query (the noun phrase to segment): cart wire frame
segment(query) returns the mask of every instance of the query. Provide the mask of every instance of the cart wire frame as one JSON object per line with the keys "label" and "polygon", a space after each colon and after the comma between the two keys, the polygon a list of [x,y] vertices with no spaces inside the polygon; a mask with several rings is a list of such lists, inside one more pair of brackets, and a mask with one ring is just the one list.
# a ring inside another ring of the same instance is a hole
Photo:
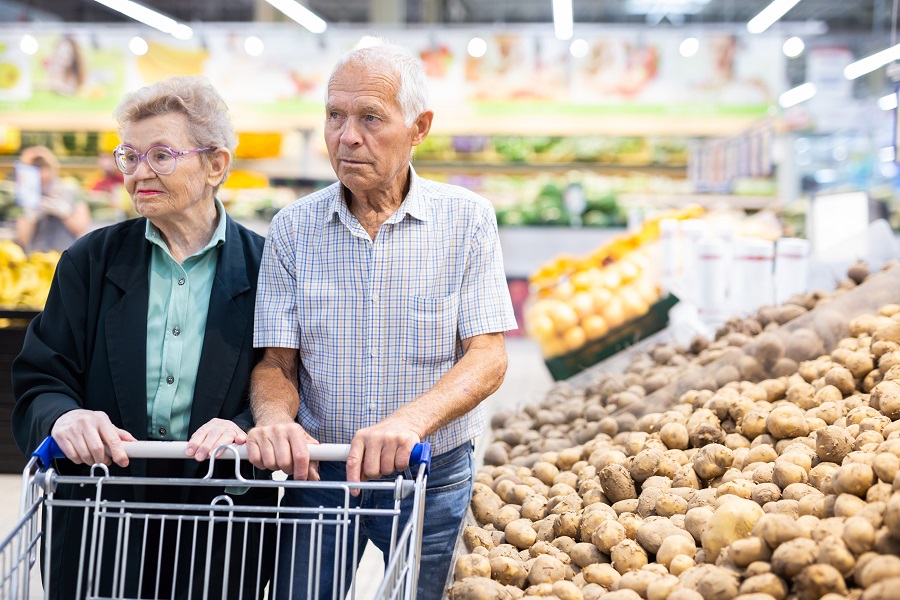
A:
{"label": "cart wire frame", "polygon": [[[330,597],[340,600],[357,598],[357,576],[346,582],[347,560],[357,564],[364,548],[359,547],[360,520],[367,517],[391,518],[391,542],[383,579],[374,597],[379,600],[415,600],[424,516],[424,499],[431,457],[429,442],[416,445],[409,463],[421,465],[414,480],[402,478],[359,483],[258,480],[248,480],[240,474],[240,461],[246,459],[246,447],[232,445],[219,447],[210,458],[207,476],[193,479],[110,476],[105,464],[93,465],[89,476],[62,476],[52,468],[52,459],[64,456],[54,440],[48,437],[34,454],[23,471],[20,517],[13,529],[0,543],[0,599],[29,600],[31,596],[31,571],[38,562],[38,547],[43,547],[45,571],[51,566],[52,527],[55,508],[83,510],[76,597],[97,600],[109,598],[136,600],[174,597],[180,561],[188,561],[188,598],[211,598],[210,577],[221,577],[223,594],[231,577],[239,577],[238,598],[244,598],[245,577],[255,578],[256,590],[261,586],[262,564],[258,561],[256,572],[230,572],[231,552],[239,552],[238,564],[245,565],[255,548],[248,548],[248,529],[255,524],[260,530],[257,556],[261,553],[268,531],[275,530],[275,558],[267,597],[276,597],[279,585],[288,585],[288,598],[320,598],[319,577],[323,562],[322,539],[330,528],[335,532],[334,587]],[[108,500],[104,492],[117,486],[160,486],[232,488],[327,488],[343,492],[343,505],[331,507],[300,507],[236,505],[230,497],[222,493],[207,504],[164,503]],[[282,536],[292,536],[290,569],[297,567],[296,540],[300,528],[309,528],[310,541],[306,591],[293,589],[293,573],[278,573]],[[123,442],[129,458],[186,458],[184,442]],[[393,508],[352,507],[351,492],[355,490],[392,491]],[[311,460],[346,460],[349,444],[310,445]],[[172,581],[161,581],[160,569],[149,583],[153,593],[148,597],[144,577],[147,557],[159,564],[172,557]],[[58,485],[94,486],[93,498],[72,501],[55,497]],[[211,478],[216,460],[231,460],[233,454],[235,473],[233,479]],[[226,557],[223,570],[213,572],[212,549],[223,543]],[[162,556],[167,527],[175,530],[174,557]],[[401,531],[401,501],[413,494],[412,510]],[[137,561],[137,593],[126,585],[133,559]],[[50,597],[49,578],[44,572],[44,598]],[[158,540],[147,534],[152,528],[159,528]],[[232,551],[233,540],[244,540],[240,547]],[[151,556],[153,542],[159,542],[155,557]]]}

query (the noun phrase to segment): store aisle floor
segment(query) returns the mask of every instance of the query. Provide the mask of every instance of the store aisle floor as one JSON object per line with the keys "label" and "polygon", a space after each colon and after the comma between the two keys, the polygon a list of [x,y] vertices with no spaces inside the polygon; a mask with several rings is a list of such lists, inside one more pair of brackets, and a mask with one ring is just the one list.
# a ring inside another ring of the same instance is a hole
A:
{"label": "store aisle floor", "polygon": [[[509,362],[506,378],[498,391],[487,400],[487,407],[489,415],[499,410],[514,409],[519,408],[542,399],[552,384],[552,379],[543,362],[536,344],[525,338],[510,338],[507,342]],[[18,516],[21,487],[21,475],[0,475],[0,539],[13,529]],[[374,594],[376,582],[380,582],[383,572],[380,553],[377,549],[370,545],[363,557],[357,582],[365,582],[373,588],[365,590],[360,588],[360,599],[369,600]],[[38,600],[42,597],[37,568],[35,568],[32,579],[33,583],[30,599]],[[479,464],[481,454],[490,438],[488,432],[476,444],[476,454]]]}

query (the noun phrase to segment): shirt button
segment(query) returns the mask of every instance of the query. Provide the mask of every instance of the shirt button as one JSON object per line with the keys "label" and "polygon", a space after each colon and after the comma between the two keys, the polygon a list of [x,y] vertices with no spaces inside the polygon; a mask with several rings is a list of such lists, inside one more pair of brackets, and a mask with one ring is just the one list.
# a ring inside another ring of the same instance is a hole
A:
{"label": "shirt button", "polygon": [[372,357],[376,357],[378,356],[378,352],[376,348],[375,350],[374,348],[370,350],[370,354]]}
{"label": "shirt button", "polygon": [[170,385],[174,383],[174,377],[170,375],[166,377],[166,383]]}
{"label": "shirt button", "polygon": [[165,436],[167,433],[167,432],[166,428],[162,427],[160,427],[158,431],[161,436]]}
{"label": "shirt button", "polygon": [[377,408],[377,404],[373,402],[374,403],[370,403],[369,406],[370,410],[375,411]]}
{"label": "shirt button", "polygon": [[180,286],[184,285],[185,281],[185,278],[181,277],[183,278],[179,278],[177,283],[178,283],[179,287]]}
{"label": "shirt button", "polygon": [[376,303],[379,301],[379,297],[377,293],[373,293],[371,296],[371,300]]}
{"label": "shirt button", "polygon": [[173,335],[177,336],[180,335],[180,328],[176,327],[172,330]]}

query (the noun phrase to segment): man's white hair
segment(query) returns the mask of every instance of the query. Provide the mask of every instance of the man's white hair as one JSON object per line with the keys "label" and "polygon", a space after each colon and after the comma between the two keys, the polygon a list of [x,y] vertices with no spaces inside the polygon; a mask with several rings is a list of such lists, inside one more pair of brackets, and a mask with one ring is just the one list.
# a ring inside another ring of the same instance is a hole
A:
{"label": "man's white hair", "polygon": [[410,128],[418,116],[428,108],[428,90],[424,68],[420,60],[416,58],[404,47],[387,43],[384,39],[367,36],[362,38],[355,48],[340,57],[334,67],[328,81],[329,88],[337,72],[346,65],[355,65],[367,69],[383,69],[393,74],[398,82],[397,101],[401,108],[405,125]]}

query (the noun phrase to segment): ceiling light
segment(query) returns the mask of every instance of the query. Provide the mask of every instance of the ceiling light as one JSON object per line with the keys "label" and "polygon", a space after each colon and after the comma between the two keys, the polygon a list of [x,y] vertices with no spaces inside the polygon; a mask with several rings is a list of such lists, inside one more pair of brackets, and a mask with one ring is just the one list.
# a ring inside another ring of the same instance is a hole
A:
{"label": "ceiling light", "polygon": [[893,61],[900,59],[900,43],[889,48],[854,62],[847,66],[844,70],[845,79],[852,80],[875,70]]}
{"label": "ceiling light", "polygon": [[832,152],[833,159],[839,162],[846,160],[849,156],[849,151],[845,146],[841,145],[834,148]]}
{"label": "ceiling light", "polygon": [[896,93],[893,93],[879,98],[878,103],[879,108],[886,111],[892,110],[898,108],[898,98]]}
{"label": "ceiling light", "polygon": [[384,39],[379,37],[366,35],[361,38],[354,47],[354,49],[360,49],[383,45],[385,44]]}
{"label": "ceiling light", "polygon": [[279,10],[293,20],[313,33],[323,33],[327,28],[327,23],[317,15],[305,7],[292,0],[265,0],[270,4]]}
{"label": "ceiling light", "polygon": [[111,9],[121,13],[135,20],[165,33],[171,34],[179,39],[189,39],[193,33],[189,26],[182,24],[167,16],[130,0],[94,0]]}
{"label": "ceiling light", "polygon": [[467,46],[467,51],[469,55],[475,58],[479,58],[485,55],[487,48],[487,44],[482,38],[476,37],[470,40]]}
{"label": "ceiling light", "polygon": [[881,162],[892,162],[895,160],[896,152],[894,146],[887,146],[889,147],[884,147],[879,150],[879,158]]}
{"label": "ceiling light", "polygon": [[571,43],[570,48],[570,52],[572,56],[577,58],[581,58],[587,55],[590,49],[589,45],[587,41],[583,39],[576,39]]}
{"label": "ceiling light", "polygon": [[762,33],[783,16],[801,0],[774,0],[756,16],[748,22],[747,27],[749,32],[755,34]]}
{"label": "ceiling light", "polygon": [[567,40],[572,38],[573,34],[573,17],[572,0],[553,0],[552,3],[554,27],[556,37],[560,40]]}
{"label": "ceiling light", "polygon": [[141,56],[145,55],[148,51],[149,47],[147,42],[142,38],[137,36],[131,38],[128,45],[131,52],[137,56]]}
{"label": "ceiling light", "polygon": [[21,51],[27,54],[32,55],[36,53],[39,47],[37,40],[33,36],[25,34],[22,38],[20,42],[20,47]]}
{"label": "ceiling light", "polygon": [[796,58],[802,53],[805,48],[804,42],[798,37],[791,37],[786,40],[783,45],[783,51],[786,56],[790,58]]}
{"label": "ceiling light", "polygon": [[693,37],[689,37],[682,41],[679,47],[679,51],[682,56],[687,58],[692,57],[698,52],[699,48],[699,40]]}
{"label": "ceiling light", "polygon": [[789,90],[783,93],[779,96],[779,103],[783,108],[787,108],[793,106],[810,99],[815,96],[816,90],[815,85],[811,83],[804,83],[804,84]]}
{"label": "ceiling light", "polygon": [[251,56],[260,56],[264,50],[264,44],[262,40],[255,36],[248,36],[244,43],[244,49],[247,54]]}

